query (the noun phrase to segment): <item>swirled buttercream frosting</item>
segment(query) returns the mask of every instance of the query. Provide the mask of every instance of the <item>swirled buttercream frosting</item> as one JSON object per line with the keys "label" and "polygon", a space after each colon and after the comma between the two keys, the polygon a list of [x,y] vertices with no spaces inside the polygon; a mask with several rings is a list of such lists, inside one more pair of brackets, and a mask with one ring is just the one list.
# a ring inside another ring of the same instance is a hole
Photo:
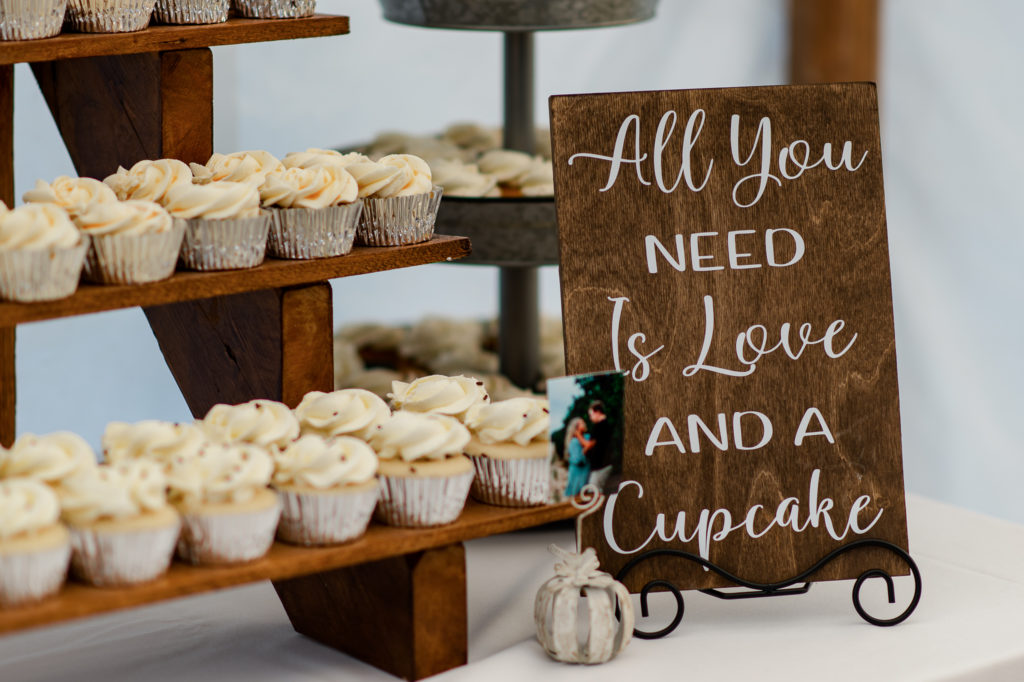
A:
{"label": "swirled buttercream frosting", "polygon": [[41,250],[53,248],[69,248],[78,245],[82,238],[65,210],[54,204],[31,203],[21,206],[15,209],[0,213],[0,251],[29,250]]}
{"label": "swirled buttercream frosting", "polygon": [[273,452],[275,467],[273,482],[276,486],[288,486],[305,487],[323,490],[351,484],[362,484],[372,479],[377,469],[377,457],[371,447],[361,440],[345,436],[329,439],[311,434],[300,437],[285,448]]}
{"label": "swirled buttercream frosting", "polygon": [[282,162],[268,152],[260,150],[252,150],[226,154],[214,153],[205,165],[190,163],[189,166],[193,174],[193,182],[197,184],[224,181],[241,182],[260,186],[268,174],[285,170]]}
{"label": "swirled buttercream frosting", "polygon": [[248,501],[261,489],[269,484],[273,471],[273,461],[264,448],[247,444],[207,443],[194,457],[181,456],[171,459],[166,473],[169,490],[169,499],[178,506],[189,508],[203,504],[242,503]]}
{"label": "swirled buttercream frosting", "polygon": [[326,437],[345,435],[366,439],[374,430],[390,416],[391,412],[384,400],[369,391],[356,388],[350,388],[327,393],[316,391],[306,394],[295,410],[302,432],[315,434]]}
{"label": "swirled buttercream frosting", "polygon": [[0,481],[0,541],[11,538],[28,535],[52,527],[57,523],[60,513],[60,506],[56,493],[48,486],[36,480],[28,478],[13,478]]}
{"label": "swirled buttercream frosting", "polygon": [[355,201],[358,197],[358,185],[352,175],[344,167],[328,165],[310,168],[292,168],[269,174],[260,189],[260,196],[264,206],[274,206],[284,208],[321,208]]}
{"label": "swirled buttercream frosting", "polygon": [[128,201],[98,202],[90,205],[73,217],[75,224],[83,231],[92,236],[117,235],[136,235],[161,233],[169,231],[172,227],[172,219],[166,210],[155,202],[138,200],[126,200]]}
{"label": "swirled buttercream frosting", "polygon": [[376,192],[375,197],[386,198],[394,196],[405,196],[430,192],[433,186],[431,170],[427,162],[417,156],[409,154],[393,154],[382,157],[378,162],[383,165],[400,168],[403,172],[403,177],[408,177],[408,181],[401,187],[395,188],[394,183],[390,183]]}
{"label": "swirled buttercream frosting", "polygon": [[195,424],[183,424],[154,420],[145,420],[134,423],[112,422],[107,425],[102,437],[102,447],[106,461],[116,463],[139,458],[146,458],[164,465],[172,458],[180,456],[195,456],[207,441],[207,435]]}
{"label": "swirled buttercream frosting", "polygon": [[141,160],[128,169],[119,166],[117,172],[104,179],[104,183],[108,185],[121,200],[134,199],[164,203],[164,199],[171,188],[182,185],[191,185],[193,178],[192,172],[186,164],[174,159]]}
{"label": "swirled buttercream frosting", "polygon": [[25,433],[18,437],[9,450],[0,450],[0,478],[28,477],[52,485],[59,485],[64,479],[82,470],[94,468],[97,464],[95,454],[87,442],[76,434],[69,432],[55,432],[47,435],[37,435],[30,433]]}
{"label": "swirled buttercream frosting", "polygon": [[79,472],[65,480],[58,491],[62,509],[62,516],[69,524],[81,526],[103,520],[132,518],[163,509],[167,506],[165,475],[156,462],[140,459],[109,465],[105,464]]}
{"label": "swirled buttercream frosting", "polygon": [[74,178],[67,176],[59,176],[51,184],[41,180],[37,180],[34,188],[23,194],[23,201],[27,203],[52,203],[62,207],[72,216],[80,212],[90,205],[96,202],[115,202],[119,199],[114,192],[107,185],[100,181],[92,178]]}
{"label": "swirled buttercream frosting", "polygon": [[164,207],[173,217],[186,219],[201,218],[209,220],[253,217],[259,215],[260,199],[259,192],[256,186],[250,184],[234,182],[213,182],[203,185],[176,185],[169,190],[163,202]]}
{"label": "swirled buttercream frosting", "polygon": [[490,401],[482,382],[476,379],[460,375],[456,376],[431,375],[419,378],[410,383],[396,381],[392,383],[391,404],[396,409],[418,412],[429,412],[462,418],[470,408]]}
{"label": "swirled buttercream frosting", "polygon": [[520,397],[479,405],[473,408],[466,417],[465,424],[480,442],[487,444],[504,443],[513,443],[524,446],[533,441],[546,441],[549,436],[550,423],[548,401],[541,398]]}
{"label": "swirled buttercream frosting", "polygon": [[283,165],[287,168],[299,167],[308,168],[330,165],[345,167],[353,163],[369,161],[369,157],[358,152],[342,153],[334,150],[314,148],[310,148],[303,152],[291,152],[282,159]]}
{"label": "swirled buttercream frosting", "polygon": [[469,431],[456,419],[439,414],[406,412],[399,411],[395,413],[374,431],[369,442],[381,459],[399,459],[409,462],[419,460],[440,460],[450,456],[461,454],[470,439]]}
{"label": "swirled buttercream frosting", "polygon": [[299,422],[292,410],[282,403],[263,399],[259,399],[236,405],[219,404],[212,407],[202,421],[201,426],[209,438],[221,442],[244,442],[266,447],[273,445],[283,447],[299,436]]}

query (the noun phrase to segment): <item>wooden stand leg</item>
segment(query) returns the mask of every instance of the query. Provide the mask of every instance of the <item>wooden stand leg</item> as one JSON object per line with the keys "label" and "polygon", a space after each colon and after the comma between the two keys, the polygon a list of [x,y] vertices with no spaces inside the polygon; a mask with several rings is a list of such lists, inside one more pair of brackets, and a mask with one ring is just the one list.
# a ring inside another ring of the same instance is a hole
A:
{"label": "wooden stand leg", "polygon": [[[13,120],[13,98],[14,76],[13,65],[2,65],[0,69],[0,198],[9,208],[14,206]],[[0,327],[0,445],[9,447],[15,438],[16,398],[15,349],[15,327]]]}
{"label": "wooden stand leg", "polygon": [[877,77],[878,31],[878,0],[791,0],[790,72],[792,83],[813,83],[855,81],[875,81]]}
{"label": "wooden stand leg", "polygon": [[217,402],[239,403],[255,398],[280,400],[294,407],[308,390],[333,390],[332,298],[329,284],[319,284],[283,289],[274,289],[148,308],[144,310],[169,366],[193,414],[200,418]]}
{"label": "wooden stand leg", "polygon": [[304,577],[275,582],[274,586],[296,631],[407,680],[418,680],[467,663],[467,622],[465,552],[462,543],[441,548]]}
{"label": "wooden stand leg", "polygon": [[15,364],[15,327],[0,327],[0,446],[9,447],[14,441],[16,434],[16,387]]}

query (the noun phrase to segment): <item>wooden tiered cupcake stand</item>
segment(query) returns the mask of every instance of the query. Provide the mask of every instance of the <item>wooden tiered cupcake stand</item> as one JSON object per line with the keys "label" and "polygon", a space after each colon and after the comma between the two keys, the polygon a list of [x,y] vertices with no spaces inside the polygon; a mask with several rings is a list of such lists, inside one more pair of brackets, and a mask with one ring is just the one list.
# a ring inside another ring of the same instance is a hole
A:
{"label": "wooden tiered cupcake stand", "polygon": [[[365,537],[345,546],[311,549],[275,544],[266,558],[236,567],[192,567],[175,563],[167,575],[152,583],[124,589],[98,589],[70,582],[58,596],[36,605],[0,611],[0,634],[260,580],[271,579],[296,630],[404,678],[419,679],[466,663],[467,648],[464,540],[529,527],[573,516],[568,504],[522,510],[471,504],[453,525],[417,531],[372,525]],[[332,297],[326,280],[465,257],[470,249],[468,238],[441,236],[423,244],[393,248],[357,248],[348,256],[306,262],[271,260],[252,270],[205,273],[177,273],[167,281],[137,286],[84,285],[66,300],[33,304],[0,302],[0,442],[9,446],[15,435],[15,329],[21,323],[137,306],[143,308],[169,366],[193,414],[202,415],[216,402],[240,402],[259,397],[280,400],[294,407],[306,391],[333,389]],[[13,142],[13,64],[29,62],[79,174],[99,178],[141,159],[167,157],[203,164],[213,152],[213,75],[211,46],[346,34],[349,28],[348,17],[320,15],[304,19],[263,21],[232,18],[227,23],[209,26],[155,27],[137,33],[106,35],[70,34],[44,40],[0,43],[0,199],[14,205]]]}

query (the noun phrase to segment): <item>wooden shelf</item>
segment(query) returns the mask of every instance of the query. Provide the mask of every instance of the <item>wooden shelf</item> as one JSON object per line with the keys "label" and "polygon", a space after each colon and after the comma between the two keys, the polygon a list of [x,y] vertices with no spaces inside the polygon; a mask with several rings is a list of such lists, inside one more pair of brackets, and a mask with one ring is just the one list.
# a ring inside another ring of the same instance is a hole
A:
{"label": "wooden shelf", "polygon": [[265,557],[251,563],[235,566],[195,567],[175,562],[167,574],[153,582],[128,588],[96,588],[73,582],[68,582],[59,594],[38,604],[0,611],[0,634],[11,632],[262,580],[281,580],[379,560],[444,546],[463,541],[571,518],[579,512],[568,503],[532,508],[506,508],[485,505],[469,501],[461,516],[451,525],[427,529],[405,529],[372,524],[365,536],[349,544],[322,548],[304,548],[277,542]]}
{"label": "wooden shelf", "polygon": [[180,271],[167,280],[141,285],[110,285],[82,284],[73,296],[55,301],[34,303],[0,302],[0,327],[12,326],[23,323],[138,306],[146,307],[274,288],[299,285],[343,277],[462,258],[470,252],[470,241],[465,237],[435,236],[431,241],[415,245],[395,247],[355,247],[350,254],[338,257],[305,261],[270,259],[252,269],[212,272],[196,272]]}
{"label": "wooden shelf", "polygon": [[28,62],[39,62],[90,57],[145,53],[247,43],[342,35],[349,33],[349,20],[347,16],[315,15],[307,18],[270,20],[233,18],[221,24],[180,26],[154,25],[139,32],[107,34],[63,33],[51,38],[36,40],[0,42],[0,65]]}

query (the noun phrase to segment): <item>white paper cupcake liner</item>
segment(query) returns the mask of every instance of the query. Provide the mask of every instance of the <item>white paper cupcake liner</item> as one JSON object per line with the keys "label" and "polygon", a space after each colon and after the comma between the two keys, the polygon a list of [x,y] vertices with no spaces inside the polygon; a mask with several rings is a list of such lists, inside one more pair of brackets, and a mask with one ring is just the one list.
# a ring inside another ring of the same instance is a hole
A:
{"label": "white paper cupcake liner", "polygon": [[362,210],[362,202],[358,201],[351,204],[332,206],[320,209],[292,208],[275,208],[267,209],[273,216],[267,248],[269,255],[280,258],[295,259],[312,259],[344,255],[350,252],[353,246],[358,223]]}
{"label": "white paper cupcake liner", "polygon": [[242,16],[252,18],[296,18],[310,16],[315,13],[316,5],[315,0],[232,0],[232,5]]}
{"label": "white paper cupcake liner", "polygon": [[550,483],[550,463],[547,457],[511,459],[494,458],[477,455],[467,455],[473,463],[476,473],[470,493],[473,498],[481,502],[492,505],[518,507],[543,505],[549,501]]}
{"label": "white paper cupcake liner", "polygon": [[357,538],[365,532],[379,497],[379,488],[351,492],[323,493],[308,493],[283,490],[278,491],[282,504],[282,513],[277,532],[279,538],[289,543],[310,546],[342,543]]}
{"label": "white paper cupcake liner", "polygon": [[85,278],[95,282],[113,284],[135,284],[162,280],[171,276],[175,269],[182,244],[185,227],[183,222],[175,222],[168,232],[137,235],[100,235],[91,237],[91,246],[87,254],[85,265]]}
{"label": "white paper cupcake liner", "polygon": [[356,236],[356,244],[375,246],[395,246],[419,243],[428,240],[433,236],[436,217],[441,202],[442,188],[436,185],[431,192],[421,194],[380,199],[371,197],[363,199],[364,206]]}
{"label": "white paper cupcake liner", "polygon": [[65,24],[75,31],[93,33],[111,33],[132,32],[145,29],[149,24],[156,0],[68,0]]}
{"label": "white paper cupcake liner", "polygon": [[71,561],[72,571],[75,576],[92,585],[102,587],[111,587],[135,584],[151,580],[166,572],[173,556],[181,525],[176,521],[169,526],[128,531],[108,531],[75,527],[71,528],[72,557]]}
{"label": "white paper cupcake liner", "polygon": [[180,256],[185,267],[195,270],[225,270],[255,267],[264,261],[269,230],[272,216],[262,213],[257,217],[213,220],[202,219],[176,220],[185,223],[185,233]]}
{"label": "white paper cupcake liner", "polygon": [[281,511],[279,502],[270,508],[236,513],[205,514],[182,512],[182,529],[177,548],[178,556],[184,561],[194,564],[227,564],[247,562],[262,557],[269,549],[273,542]]}
{"label": "white paper cupcake liner", "polygon": [[0,0],[0,40],[6,41],[39,39],[57,35],[61,30],[68,0]]}
{"label": "white paper cupcake liner", "polygon": [[153,20],[160,23],[180,25],[185,24],[212,24],[226,22],[228,15],[230,0],[157,0],[154,9]]}
{"label": "white paper cupcake liner", "polygon": [[62,299],[72,295],[77,288],[89,243],[88,238],[83,238],[80,245],[68,248],[24,249],[0,252],[0,298],[22,302],[32,302]]}
{"label": "white paper cupcake liner", "polygon": [[381,494],[375,514],[377,519],[388,525],[408,527],[429,527],[447,524],[456,520],[464,507],[475,472],[470,472],[444,477],[381,476]]}
{"label": "white paper cupcake liner", "polygon": [[35,552],[0,554],[0,607],[8,607],[40,600],[57,592],[62,585],[66,577],[71,550],[70,543],[66,541],[63,545]]}

